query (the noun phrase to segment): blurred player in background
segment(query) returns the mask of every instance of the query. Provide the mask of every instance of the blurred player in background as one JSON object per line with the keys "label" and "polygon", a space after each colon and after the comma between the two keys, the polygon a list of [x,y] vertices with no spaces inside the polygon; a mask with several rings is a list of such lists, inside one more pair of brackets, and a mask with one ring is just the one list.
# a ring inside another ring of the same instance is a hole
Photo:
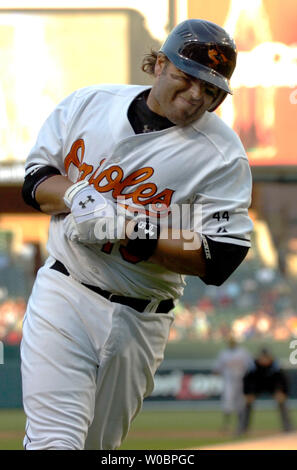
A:
{"label": "blurred player in background", "polygon": [[257,396],[263,393],[273,394],[273,397],[277,403],[284,432],[288,432],[292,430],[292,425],[287,406],[288,391],[289,387],[287,378],[277,361],[273,358],[272,354],[265,348],[263,348],[253,362],[252,367],[248,370],[243,379],[244,383],[245,407],[244,409],[241,433],[246,432],[249,428],[253,404]]}
{"label": "blurred player in background", "polygon": [[233,335],[229,335],[227,339],[227,348],[220,352],[215,364],[214,372],[221,375],[223,380],[222,404],[223,416],[222,430],[225,431],[229,430],[232,413],[235,413],[237,417],[237,430],[240,430],[242,425],[241,421],[243,417],[243,411],[245,402],[243,392],[243,377],[252,364],[252,357],[246,349],[238,345]]}

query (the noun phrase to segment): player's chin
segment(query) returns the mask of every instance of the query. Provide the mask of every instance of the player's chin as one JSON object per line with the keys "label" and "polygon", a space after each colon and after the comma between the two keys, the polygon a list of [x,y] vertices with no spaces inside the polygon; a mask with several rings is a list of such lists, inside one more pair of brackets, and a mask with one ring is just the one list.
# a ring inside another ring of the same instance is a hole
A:
{"label": "player's chin", "polygon": [[191,108],[185,109],[178,109],[174,111],[176,112],[172,112],[170,117],[167,118],[176,125],[183,126],[185,126],[195,121],[201,117],[204,114],[205,110],[204,110],[201,105],[198,109],[192,110]]}

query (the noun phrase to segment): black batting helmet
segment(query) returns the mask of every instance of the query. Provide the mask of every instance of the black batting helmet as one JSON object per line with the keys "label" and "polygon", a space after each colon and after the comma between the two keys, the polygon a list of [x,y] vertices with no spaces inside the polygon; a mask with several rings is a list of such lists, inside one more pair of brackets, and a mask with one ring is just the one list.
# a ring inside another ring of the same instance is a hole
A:
{"label": "black batting helmet", "polygon": [[225,30],[216,24],[205,20],[195,19],[189,19],[179,24],[173,29],[160,49],[175,66],[187,74],[211,84],[219,88],[221,91],[209,110],[214,111],[223,101],[228,93],[232,94],[229,82],[236,65],[237,52],[235,43]]}

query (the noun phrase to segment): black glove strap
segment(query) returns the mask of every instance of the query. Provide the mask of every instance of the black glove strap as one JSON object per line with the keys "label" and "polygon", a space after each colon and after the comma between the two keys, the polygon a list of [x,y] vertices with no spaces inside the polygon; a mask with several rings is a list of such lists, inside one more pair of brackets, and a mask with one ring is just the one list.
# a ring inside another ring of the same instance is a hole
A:
{"label": "black glove strap", "polygon": [[138,257],[143,260],[149,259],[153,254],[156,248],[160,234],[160,227],[158,223],[153,222],[148,218],[141,218],[135,225],[132,233],[131,238],[126,246],[127,251],[131,254]]}

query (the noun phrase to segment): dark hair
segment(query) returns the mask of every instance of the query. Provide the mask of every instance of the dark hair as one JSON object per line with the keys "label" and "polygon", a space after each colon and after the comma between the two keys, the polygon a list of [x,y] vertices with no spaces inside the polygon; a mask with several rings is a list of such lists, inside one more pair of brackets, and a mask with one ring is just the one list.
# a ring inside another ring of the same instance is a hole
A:
{"label": "dark hair", "polygon": [[158,55],[162,54],[166,59],[168,61],[167,57],[162,53],[160,53],[156,51],[153,49],[151,49],[151,52],[146,54],[145,55],[142,62],[141,69],[144,72],[149,74],[150,75],[154,75],[154,70]]}
{"label": "dark hair", "polygon": [[260,350],[260,351],[259,355],[263,356],[267,356],[271,357],[272,355],[267,347],[262,347]]}

